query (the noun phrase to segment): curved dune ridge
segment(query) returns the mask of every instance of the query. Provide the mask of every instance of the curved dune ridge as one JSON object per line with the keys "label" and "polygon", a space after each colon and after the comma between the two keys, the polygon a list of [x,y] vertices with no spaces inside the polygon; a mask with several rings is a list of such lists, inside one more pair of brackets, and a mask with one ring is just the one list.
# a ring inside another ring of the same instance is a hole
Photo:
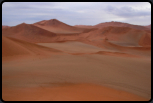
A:
{"label": "curved dune ridge", "polygon": [[142,30],[138,30],[127,27],[116,27],[108,26],[110,27],[105,27],[101,29],[94,30],[87,33],[83,33],[78,35],[82,38],[85,38],[91,41],[99,40],[103,40],[107,39],[109,41],[115,41],[121,44],[123,43],[123,46],[129,45],[130,46],[151,46],[151,34],[146,31]]}
{"label": "curved dune ridge", "polygon": [[2,58],[14,56],[12,57],[16,58],[14,57],[20,55],[20,56],[29,55],[47,55],[55,53],[54,54],[61,52],[61,51],[54,49],[45,47],[31,43],[16,39],[12,38],[9,38],[2,36]]}
{"label": "curved dune ridge", "polygon": [[47,41],[51,41],[51,38],[55,37],[57,35],[54,33],[50,32],[38,27],[31,24],[21,23],[23,24],[20,24],[18,25],[7,29],[3,29],[2,32],[3,36],[5,36],[15,38],[26,41],[31,42],[40,42]]}
{"label": "curved dune ridge", "polygon": [[71,33],[79,33],[87,31],[89,29],[74,27],[75,26],[71,26],[60,21],[56,19],[53,19],[49,20],[45,20],[38,22],[34,23],[34,25],[42,28],[49,31],[56,33],[68,34]]}

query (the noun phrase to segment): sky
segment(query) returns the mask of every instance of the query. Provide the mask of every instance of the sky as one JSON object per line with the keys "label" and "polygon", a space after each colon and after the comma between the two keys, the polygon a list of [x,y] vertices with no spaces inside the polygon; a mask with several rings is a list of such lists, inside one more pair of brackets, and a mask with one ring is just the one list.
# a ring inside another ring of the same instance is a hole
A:
{"label": "sky", "polygon": [[128,23],[136,25],[150,25],[151,23],[151,4],[148,2],[4,2],[2,5],[2,25],[14,26],[23,23],[31,24],[39,21],[44,20],[56,19],[69,25],[95,25],[101,23],[114,21]]}

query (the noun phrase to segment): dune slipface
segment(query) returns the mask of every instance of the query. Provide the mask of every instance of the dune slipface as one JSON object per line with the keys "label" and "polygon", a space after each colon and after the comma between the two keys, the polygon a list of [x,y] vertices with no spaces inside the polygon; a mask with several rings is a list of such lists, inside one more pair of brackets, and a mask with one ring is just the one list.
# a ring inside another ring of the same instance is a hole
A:
{"label": "dune slipface", "polygon": [[5,101],[72,101],[148,101],[151,97],[151,33],[150,29],[151,25],[147,27],[143,26],[127,24],[128,23],[114,22],[102,23],[92,26],[85,25],[73,26],[68,25],[56,19],[52,19],[50,20],[45,20],[31,24],[23,23],[15,26],[2,29],[2,99]]}

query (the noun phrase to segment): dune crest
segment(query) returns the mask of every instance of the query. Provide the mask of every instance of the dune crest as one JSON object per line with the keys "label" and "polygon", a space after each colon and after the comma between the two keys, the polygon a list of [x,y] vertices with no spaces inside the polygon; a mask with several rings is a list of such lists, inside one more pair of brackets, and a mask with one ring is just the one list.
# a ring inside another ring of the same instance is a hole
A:
{"label": "dune crest", "polygon": [[144,26],[136,25],[125,23],[119,22],[115,22],[114,21],[110,22],[100,23],[94,26],[95,27],[101,28],[109,26],[123,27],[129,27],[134,29],[143,30],[150,30]]}
{"label": "dune crest", "polygon": [[47,41],[51,41],[51,38],[55,37],[57,35],[54,33],[50,32],[38,27],[33,25],[34,24],[29,24],[23,23],[16,26],[13,26],[13,27],[6,29],[8,30],[4,29],[2,31],[3,36],[11,37],[14,38],[30,42],[40,42]]}
{"label": "dune crest", "polygon": [[56,33],[68,34],[71,33],[78,33],[85,32],[89,29],[84,28],[80,28],[73,26],[71,26],[56,19],[52,19],[48,20],[44,20],[39,22],[34,23],[34,25],[42,28],[49,31]]}

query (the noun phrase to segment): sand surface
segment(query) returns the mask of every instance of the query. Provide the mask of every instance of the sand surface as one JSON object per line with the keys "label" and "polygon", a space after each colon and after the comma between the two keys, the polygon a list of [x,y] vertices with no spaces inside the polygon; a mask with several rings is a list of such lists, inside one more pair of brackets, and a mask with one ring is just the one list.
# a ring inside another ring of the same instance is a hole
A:
{"label": "sand surface", "polygon": [[56,43],[36,43],[43,46],[57,49],[68,53],[92,53],[100,51],[104,51],[105,49],[97,47],[83,43],[75,41],[66,41],[68,42]]}
{"label": "sand surface", "polygon": [[[53,55],[47,58],[38,59],[22,61],[14,61],[6,62],[2,64],[2,98],[5,100],[149,100],[151,97],[151,58],[141,58],[136,57],[130,58],[119,56],[114,56],[102,54],[92,54],[76,55],[64,54],[62,55]],[[76,53],[82,47],[76,45],[82,45],[83,49],[86,45],[86,49],[81,51],[89,50],[87,52],[93,52],[93,47],[82,43],[73,42],[71,43],[75,45],[73,46],[69,44],[64,50],[64,43],[62,48],[55,43],[52,44],[51,47],[58,47],[54,49],[60,48],[61,51],[70,52]],[[107,90],[106,88],[100,86],[107,86]],[[98,47],[96,51],[100,50]]]}
{"label": "sand surface", "polygon": [[[39,87],[21,88],[14,88],[13,90],[9,89],[4,89],[4,91],[11,94],[13,93],[15,95],[11,95],[8,99],[8,97],[4,95],[3,98],[5,101],[5,97],[8,101],[14,100],[15,101],[25,101],[29,100],[30,101],[146,101],[147,99],[130,93],[106,87],[98,85],[88,84],[75,84],[61,83],[62,86],[50,87]],[[20,94],[20,98],[19,96]]]}
{"label": "sand surface", "polygon": [[95,100],[108,101],[149,101],[151,98],[151,31],[144,26],[140,26],[117,22],[102,23],[94,26],[71,26],[54,19],[49,20],[45,20],[32,24],[27,24],[23,23],[16,26],[10,27],[2,30],[2,99],[5,101],[40,101],[40,100],[44,101],[75,100],[77,101],[82,100],[87,101]]}

